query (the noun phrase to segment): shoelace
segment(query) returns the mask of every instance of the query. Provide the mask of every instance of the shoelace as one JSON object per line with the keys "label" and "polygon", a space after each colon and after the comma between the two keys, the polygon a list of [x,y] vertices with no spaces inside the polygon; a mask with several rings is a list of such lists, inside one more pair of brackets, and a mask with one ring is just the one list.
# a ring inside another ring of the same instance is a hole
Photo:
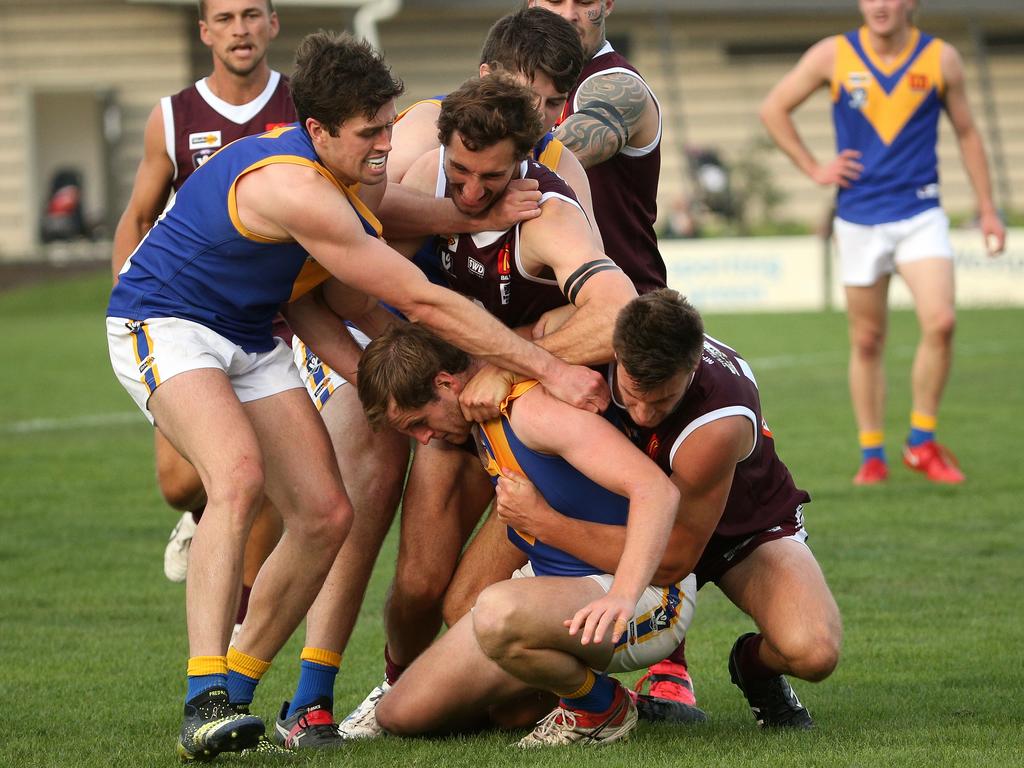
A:
{"label": "shoelace", "polygon": [[537,727],[534,732],[539,739],[549,736],[554,736],[565,739],[565,733],[575,730],[577,722],[575,713],[559,706],[538,722]]}

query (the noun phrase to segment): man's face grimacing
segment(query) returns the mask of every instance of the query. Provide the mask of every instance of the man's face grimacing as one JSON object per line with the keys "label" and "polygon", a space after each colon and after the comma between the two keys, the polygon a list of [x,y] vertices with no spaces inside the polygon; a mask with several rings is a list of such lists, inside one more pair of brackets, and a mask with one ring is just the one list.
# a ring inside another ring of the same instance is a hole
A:
{"label": "man's face grimacing", "polygon": [[466,147],[459,133],[455,131],[445,148],[444,159],[444,170],[452,200],[458,210],[469,216],[478,216],[490,208],[501,196],[512,179],[519,164],[511,139],[504,139],[489,147],[474,152]]}
{"label": "man's face grimacing", "polygon": [[621,363],[616,362],[616,382],[620,402],[625,406],[632,421],[639,427],[652,428],[658,425],[676,409],[687,389],[693,371],[683,370],[658,386],[645,390],[640,388]]}
{"label": "man's face grimacing", "polygon": [[344,184],[356,184],[374,185],[386,182],[386,161],[391,149],[392,128],[397,115],[393,99],[382,106],[371,119],[360,114],[345,120],[336,131],[337,135],[332,137],[325,126],[312,118],[307,119],[307,128],[323,164]]}
{"label": "man's face grimacing", "polygon": [[435,398],[424,406],[417,408],[399,409],[391,399],[388,407],[387,418],[390,425],[397,431],[412,438],[425,445],[434,439],[440,439],[458,445],[464,443],[470,435],[472,423],[466,420],[461,409],[458,395],[461,390],[461,384],[457,378],[451,374],[441,371],[434,379]]}

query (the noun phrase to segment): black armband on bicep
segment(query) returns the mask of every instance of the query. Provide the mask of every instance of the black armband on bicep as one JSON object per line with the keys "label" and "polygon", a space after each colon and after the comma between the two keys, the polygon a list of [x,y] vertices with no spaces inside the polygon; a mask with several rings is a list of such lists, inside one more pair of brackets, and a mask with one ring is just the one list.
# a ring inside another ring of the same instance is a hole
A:
{"label": "black armband on bicep", "polygon": [[594,275],[600,272],[611,270],[621,270],[609,257],[590,261],[583,264],[569,276],[562,287],[562,291],[570,303],[574,305],[577,297],[584,284]]}

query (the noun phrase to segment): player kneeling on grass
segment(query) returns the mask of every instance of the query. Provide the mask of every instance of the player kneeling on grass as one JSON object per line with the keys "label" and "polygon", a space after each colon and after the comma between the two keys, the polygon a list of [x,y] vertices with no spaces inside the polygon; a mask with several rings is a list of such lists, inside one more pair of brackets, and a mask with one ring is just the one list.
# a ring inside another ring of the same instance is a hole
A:
{"label": "player kneeling on grass", "polygon": [[559,704],[518,744],[523,747],[622,740],[637,726],[636,702],[609,673],[640,669],[667,656],[680,644],[694,612],[695,579],[685,574],[656,574],[678,506],[679,493],[669,479],[602,416],[562,404],[531,380],[517,384],[502,405],[500,417],[478,425],[465,419],[458,396],[481,364],[419,326],[403,325],[387,332],[368,346],[359,365],[358,392],[371,424],[387,424],[425,444],[437,438],[461,445],[472,432],[482,461],[495,482],[510,472],[529,477],[552,506],[569,517],[624,530],[625,542],[613,575],[537,538],[508,529],[507,546],[517,546],[528,560],[510,579],[488,587],[480,595],[473,610],[421,655],[382,698],[375,713],[384,730],[397,734],[437,733],[477,727],[498,721],[515,724],[515,707],[536,717],[540,689],[560,696]]}

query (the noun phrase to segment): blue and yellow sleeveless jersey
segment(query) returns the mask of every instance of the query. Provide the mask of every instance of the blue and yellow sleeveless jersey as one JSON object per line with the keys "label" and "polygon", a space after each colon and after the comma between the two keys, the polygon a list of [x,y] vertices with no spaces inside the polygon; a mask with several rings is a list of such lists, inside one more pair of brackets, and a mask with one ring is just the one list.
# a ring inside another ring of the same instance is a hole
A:
{"label": "blue and yellow sleeveless jersey", "polygon": [[836,55],[831,87],[837,150],[856,149],[862,153],[863,174],[847,189],[839,189],[836,214],[842,219],[860,224],[871,225],[904,219],[939,205],[937,153],[938,124],[945,90],[940,61],[943,41],[913,28],[907,48],[889,65],[884,64],[869,47],[866,27],[836,37]]}
{"label": "blue and yellow sleeveless jersey", "polygon": [[330,275],[295,242],[264,237],[247,229],[237,215],[236,184],[245,174],[271,164],[291,164],[311,167],[332,183],[351,204],[367,234],[379,237],[381,224],[357,196],[357,186],[345,187],[322,165],[306,132],[296,123],[233,142],[215,154],[189,177],[165,212],[133,253],[110,297],[106,315],[141,320],[159,317],[176,317],[202,324],[242,347],[247,352],[265,352],[273,348],[272,321],[281,305],[317,285]]}
{"label": "blue and yellow sleeveless jersey", "polygon": [[[595,483],[562,458],[537,452],[525,446],[517,437],[511,427],[508,414],[512,402],[536,385],[536,380],[517,384],[501,406],[502,416],[480,425],[477,432],[488,472],[496,484],[502,467],[516,470],[530,479],[551,507],[568,517],[601,524],[626,525],[628,513],[628,499],[612,492]],[[536,575],[563,576],[583,576],[600,573],[604,571],[540,540],[509,528],[508,533],[510,541],[527,554]]]}

